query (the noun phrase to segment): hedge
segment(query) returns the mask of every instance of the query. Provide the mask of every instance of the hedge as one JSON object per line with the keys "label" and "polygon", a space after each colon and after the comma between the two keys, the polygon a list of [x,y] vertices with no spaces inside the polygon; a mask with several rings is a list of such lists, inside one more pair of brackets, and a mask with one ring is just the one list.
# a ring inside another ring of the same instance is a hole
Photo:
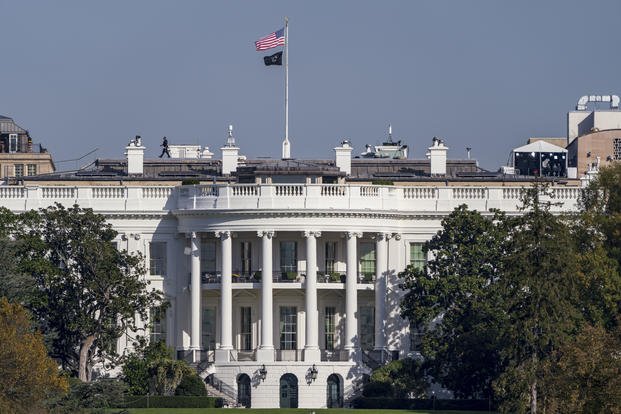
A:
{"label": "hedge", "polygon": [[124,408],[218,408],[223,406],[222,398],[197,396],[127,396],[125,400]]}
{"label": "hedge", "polygon": [[407,399],[385,398],[379,398],[359,397],[351,401],[352,408],[363,409],[389,409],[426,410],[434,409],[439,410],[458,410],[481,411],[486,411],[491,408],[493,410],[495,406],[490,406],[490,402],[486,400],[460,399],[435,399],[435,404],[433,399]]}

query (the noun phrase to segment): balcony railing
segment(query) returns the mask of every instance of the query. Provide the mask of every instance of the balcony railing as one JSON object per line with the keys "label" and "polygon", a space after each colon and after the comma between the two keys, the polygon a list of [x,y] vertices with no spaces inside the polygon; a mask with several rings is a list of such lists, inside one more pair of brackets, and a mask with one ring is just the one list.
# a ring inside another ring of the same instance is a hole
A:
{"label": "balcony railing", "polygon": [[330,362],[349,361],[349,352],[346,350],[321,350],[321,361],[332,361]]}
{"label": "balcony railing", "polygon": [[[272,281],[276,283],[301,283],[305,282],[306,276],[305,272],[288,272],[274,271],[272,275]],[[262,271],[254,271],[249,273],[233,272],[232,277],[232,283],[261,283]],[[333,273],[317,272],[317,283],[338,283],[342,284],[346,283],[346,274],[342,273]],[[204,272],[201,276],[201,284],[217,284],[221,283],[221,272]],[[359,273],[358,278],[358,283],[363,284],[374,284],[376,275]]]}
{"label": "balcony railing", "polygon": [[[215,185],[181,186],[177,187],[151,186],[0,186],[0,205],[15,211],[23,211],[51,206],[58,202],[68,207],[74,204],[100,211],[169,211],[177,209],[186,210],[217,210],[230,209],[253,210],[294,209],[307,210],[363,210],[434,212],[449,212],[462,203],[470,208],[485,212],[492,208],[516,213],[521,204],[522,186],[381,186],[350,184],[339,185],[331,184],[221,184]],[[562,203],[551,206],[552,211],[576,211],[581,188],[576,186],[556,186],[549,189],[551,196],[545,195],[541,199]],[[527,188],[530,183],[523,183]]]}

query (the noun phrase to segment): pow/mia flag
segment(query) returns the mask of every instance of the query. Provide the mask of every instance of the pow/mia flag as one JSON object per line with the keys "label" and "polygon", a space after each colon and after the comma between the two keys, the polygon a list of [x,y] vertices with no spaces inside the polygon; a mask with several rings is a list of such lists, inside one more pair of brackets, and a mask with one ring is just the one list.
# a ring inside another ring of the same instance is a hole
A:
{"label": "pow/mia flag", "polygon": [[281,51],[272,55],[264,57],[264,62],[266,66],[275,65],[283,66],[282,65],[282,58],[283,52]]}

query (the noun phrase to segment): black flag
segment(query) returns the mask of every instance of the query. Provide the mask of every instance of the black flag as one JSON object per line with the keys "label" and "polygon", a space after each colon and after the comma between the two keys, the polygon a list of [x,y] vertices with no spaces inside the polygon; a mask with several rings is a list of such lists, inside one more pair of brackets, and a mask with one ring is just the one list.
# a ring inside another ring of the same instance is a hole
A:
{"label": "black flag", "polygon": [[266,66],[274,65],[278,65],[282,66],[282,58],[283,52],[281,51],[269,56],[265,56],[263,59]]}

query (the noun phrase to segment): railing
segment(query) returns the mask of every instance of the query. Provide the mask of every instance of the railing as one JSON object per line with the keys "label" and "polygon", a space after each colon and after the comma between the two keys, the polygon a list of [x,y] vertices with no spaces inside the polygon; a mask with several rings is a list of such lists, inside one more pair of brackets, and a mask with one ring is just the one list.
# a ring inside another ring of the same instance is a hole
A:
{"label": "railing", "polygon": [[[462,203],[471,209],[485,212],[493,208],[517,213],[523,191],[522,187],[489,186],[485,187],[465,186],[454,187],[394,186],[319,184],[211,184],[178,187],[150,186],[90,186],[86,187],[54,186],[29,187],[19,186],[0,186],[0,205],[15,211],[21,211],[49,206],[57,202],[69,206],[76,203],[82,206],[104,211],[156,211],[165,212],[177,209],[184,210],[242,210],[281,209],[347,211],[360,210],[419,212],[449,212]],[[551,208],[554,212],[575,211],[581,191],[579,187],[558,186],[549,188],[549,193],[542,195],[542,200],[556,202]]]}
{"label": "railing", "polygon": [[321,361],[325,361],[336,362],[342,361],[344,362],[349,360],[349,351],[345,350],[329,350],[321,349]]}
{"label": "railing", "polygon": [[390,353],[386,350],[362,350],[362,362],[370,368],[375,369],[387,363],[392,361],[392,357]]}
{"label": "railing", "polygon": [[125,198],[125,187],[120,187],[93,187],[92,192],[92,198],[108,199],[121,198]]}
{"label": "railing", "polygon": [[275,354],[276,361],[303,361],[303,350],[286,350],[276,349]]}

